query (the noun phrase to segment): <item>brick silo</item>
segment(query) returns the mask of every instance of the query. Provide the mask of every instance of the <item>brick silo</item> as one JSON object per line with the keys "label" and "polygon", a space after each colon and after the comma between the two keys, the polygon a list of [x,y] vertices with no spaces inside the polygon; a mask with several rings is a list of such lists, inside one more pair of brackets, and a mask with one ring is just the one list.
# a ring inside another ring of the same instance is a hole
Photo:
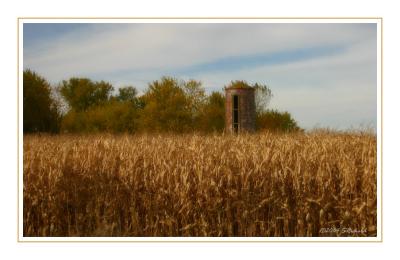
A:
{"label": "brick silo", "polygon": [[225,106],[226,115],[225,118],[225,125],[227,133],[253,132],[255,129],[255,89],[251,87],[231,87],[233,86],[225,88],[226,101]]}

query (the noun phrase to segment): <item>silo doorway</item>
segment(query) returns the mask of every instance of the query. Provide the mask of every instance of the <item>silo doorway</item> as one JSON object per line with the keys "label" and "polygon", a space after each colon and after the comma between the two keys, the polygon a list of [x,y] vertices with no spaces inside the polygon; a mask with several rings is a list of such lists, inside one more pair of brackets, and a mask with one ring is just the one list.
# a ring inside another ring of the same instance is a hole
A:
{"label": "silo doorway", "polygon": [[232,120],[233,124],[233,129],[235,133],[238,133],[239,131],[239,96],[237,95],[233,95],[233,116]]}

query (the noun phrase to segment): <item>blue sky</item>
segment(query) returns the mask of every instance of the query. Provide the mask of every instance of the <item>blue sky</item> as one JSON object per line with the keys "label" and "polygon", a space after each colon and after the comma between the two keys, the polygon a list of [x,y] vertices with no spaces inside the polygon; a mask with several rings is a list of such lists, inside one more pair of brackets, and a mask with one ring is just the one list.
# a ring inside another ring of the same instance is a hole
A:
{"label": "blue sky", "polygon": [[316,126],[343,129],[362,126],[371,126],[376,128],[377,116],[377,33],[376,24],[289,23],[284,24],[276,23],[151,23],[129,24],[25,23],[23,29],[24,68],[29,68],[39,73],[55,85],[61,81],[70,77],[88,77],[95,80],[105,80],[111,82],[116,88],[127,85],[133,85],[141,92],[145,91],[148,82],[158,79],[163,75],[186,79],[191,78],[202,81],[207,92],[220,91],[232,80],[246,80],[251,83],[257,82],[269,85],[274,95],[269,107],[290,112],[302,127],[310,129]]}

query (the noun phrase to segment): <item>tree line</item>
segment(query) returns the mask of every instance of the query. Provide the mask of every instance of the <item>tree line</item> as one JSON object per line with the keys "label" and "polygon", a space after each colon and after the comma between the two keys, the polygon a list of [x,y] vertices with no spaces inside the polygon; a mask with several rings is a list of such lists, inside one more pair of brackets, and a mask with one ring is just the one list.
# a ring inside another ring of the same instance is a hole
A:
{"label": "tree line", "polygon": [[[96,81],[86,78],[71,78],[63,81],[53,88],[46,79],[35,72],[28,69],[23,71],[23,133],[47,132],[54,133],[94,133],[101,132],[124,133],[149,132],[171,132],[175,133],[198,132],[223,132],[225,127],[225,95],[220,92],[214,92],[207,94],[200,81],[192,80],[185,81],[170,77],[163,77],[150,83],[144,93],[139,96],[136,87],[130,86],[120,87],[116,92],[111,83],[103,81]],[[279,131],[288,132],[301,130],[296,122],[288,112],[281,112],[266,108],[272,96],[272,91],[268,86],[256,83],[251,85],[244,81],[233,81],[227,86],[252,87],[256,89],[256,126],[259,131]]]}

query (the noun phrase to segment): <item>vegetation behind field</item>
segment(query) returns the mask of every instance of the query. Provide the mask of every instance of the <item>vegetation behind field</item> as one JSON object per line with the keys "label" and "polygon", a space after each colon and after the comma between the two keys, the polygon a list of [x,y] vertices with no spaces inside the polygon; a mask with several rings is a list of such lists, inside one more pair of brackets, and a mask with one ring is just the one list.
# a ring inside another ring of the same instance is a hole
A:
{"label": "vegetation behind field", "polygon": [[[120,87],[117,92],[110,83],[103,81],[96,81],[86,78],[72,78],[64,80],[55,86],[51,86],[45,78],[30,70],[25,70],[23,77],[23,127],[24,133],[48,132],[53,133],[175,133],[191,133],[196,132],[207,133],[214,132],[221,133],[225,128],[225,95],[220,92],[214,92],[207,94],[200,81],[192,80],[184,81],[169,77],[164,77],[149,83],[147,89],[139,96],[136,87],[130,86]],[[293,132],[301,130],[290,114],[267,108],[268,103],[272,96],[272,91],[268,86],[256,83],[251,85],[244,81],[232,81],[227,87],[253,87],[256,91],[256,122],[258,131]]]}

